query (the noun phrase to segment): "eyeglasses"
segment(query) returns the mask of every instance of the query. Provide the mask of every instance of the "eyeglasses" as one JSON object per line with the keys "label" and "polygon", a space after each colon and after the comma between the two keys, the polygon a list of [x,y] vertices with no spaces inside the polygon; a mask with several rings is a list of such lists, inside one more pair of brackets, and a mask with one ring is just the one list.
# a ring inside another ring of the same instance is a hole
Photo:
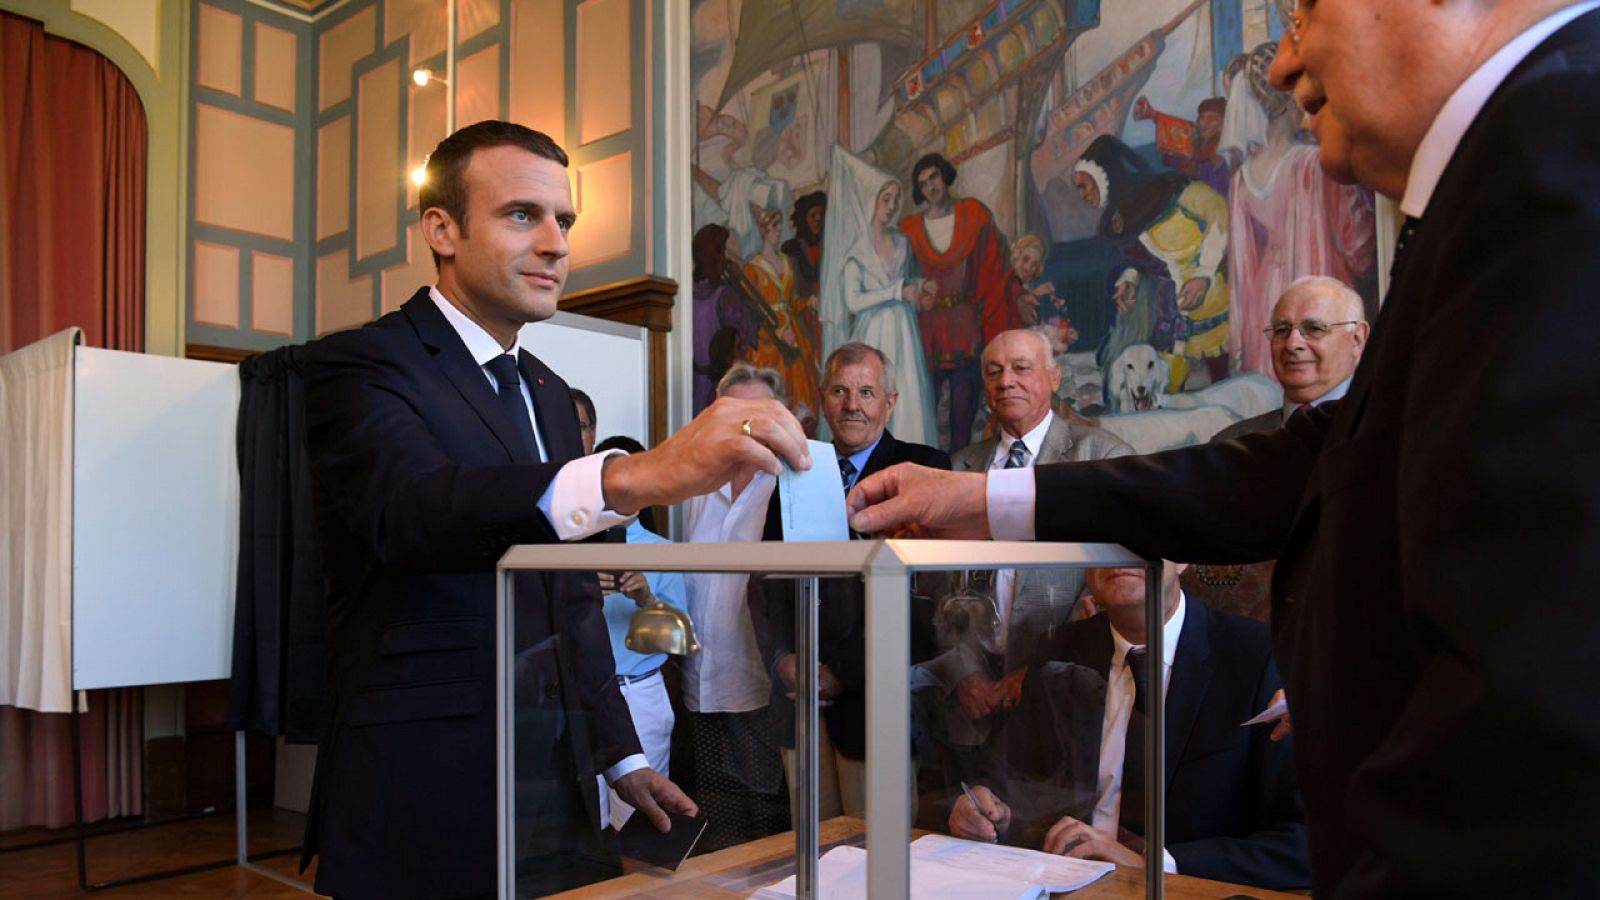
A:
{"label": "eyeglasses", "polygon": [[1275,341],[1287,340],[1292,332],[1298,330],[1302,337],[1309,341],[1318,341],[1328,336],[1335,327],[1358,325],[1360,320],[1327,323],[1314,319],[1306,319],[1297,323],[1277,322],[1263,329],[1263,333]]}

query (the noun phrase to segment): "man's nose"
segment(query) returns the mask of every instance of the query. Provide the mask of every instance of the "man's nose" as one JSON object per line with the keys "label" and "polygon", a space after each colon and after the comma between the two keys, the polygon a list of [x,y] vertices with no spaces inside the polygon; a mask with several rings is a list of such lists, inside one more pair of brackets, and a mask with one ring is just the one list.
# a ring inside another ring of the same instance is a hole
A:
{"label": "man's nose", "polygon": [[560,259],[566,257],[569,251],[567,233],[558,220],[547,216],[533,231],[534,247],[535,252],[542,256],[553,259]]}

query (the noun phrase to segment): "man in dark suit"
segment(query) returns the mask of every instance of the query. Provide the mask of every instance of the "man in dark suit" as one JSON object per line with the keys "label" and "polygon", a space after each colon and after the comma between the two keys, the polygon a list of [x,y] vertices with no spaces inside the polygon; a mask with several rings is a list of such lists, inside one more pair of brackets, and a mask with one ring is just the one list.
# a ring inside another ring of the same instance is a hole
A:
{"label": "man in dark suit", "polygon": [[[1344,397],[1370,332],[1361,296],[1347,285],[1326,276],[1305,276],[1290,284],[1276,302],[1268,328],[1274,373],[1283,391],[1283,407],[1229,425],[1214,436],[1212,441],[1229,440],[1252,434],[1277,430],[1293,414]],[[1196,599],[1215,607],[1266,621],[1269,615],[1272,561],[1251,564],[1222,566],[1196,565],[1186,575],[1185,586]]]}
{"label": "man in dark suit", "polygon": [[[1085,581],[1102,613],[1071,625],[1040,644],[1023,685],[1021,702],[1006,724],[1004,757],[971,791],[979,806],[959,797],[948,819],[952,834],[976,840],[995,840],[1078,857],[1142,866],[1136,846],[1142,846],[1145,621],[1143,569],[1088,569]],[[1166,871],[1274,889],[1306,887],[1310,881],[1303,816],[1293,780],[1291,741],[1271,742],[1269,726],[1239,727],[1268,704],[1281,683],[1272,660],[1267,625],[1191,602],[1178,587],[1179,565],[1167,569],[1163,647],[1170,672],[1166,710]]]}
{"label": "man in dark suit", "polygon": [[[1143,553],[1217,563],[1279,558],[1273,586],[1276,657],[1286,674],[1318,896],[1582,896],[1593,892],[1590,856],[1600,841],[1600,721],[1590,697],[1600,625],[1593,585],[1600,582],[1600,481],[1591,472],[1600,429],[1589,410],[1600,393],[1600,311],[1586,287],[1600,278],[1600,105],[1600,3],[1551,0],[1480,2],[1328,0],[1296,9],[1271,73],[1311,114],[1325,170],[1399,199],[1406,215],[1383,310],[1345,398],[1292,419],[1278,432],[1129,460],[1040,467],[1028,479],[891,470],[855,492],[853,527],[866,531],[898,530],[915,521],[926,534],[1120,541]],[[1506,766],[1507,746],[1527,765]]]}
{"label": "man in dark suit", "polygon": [[[818,683],[822,709],[824,772],[836,771],[834,785],[823,784],[822,814],[865,816],[865,612],[862,585],[856,580],[826,579],[820,582],[818,625]],[[830,429],[845,491],[862,477],[904,461],[947,470],[949,457],[937,448],[898,440],[885,428],[898,397],[894,364],[880,350],[857,341],[838,346],[825,361],[821,409]],[[773,673],[773,708],[780,739],[792,794],[794,783],[793,720],[791,700],[795,687],[794,593],[791,583],[773,580],[763,587],[764,610],[756,615],[758,637]],[[912,653],[915,662],[932,654],[931,623],[927,614],[918,615],[914,605]],[[780,502],[775,494],[769,506],[764,540],[783,540]]]}
{"label": "man in dark suit", "polygon": [[[652,453],[582,456],[578,423],[566,383],[518,345],[520,327],[553,314],[567,273],[567,231],[575,219],[562,150],[543,134],[507,122],[482,122],[447,137],[429,158],[420,225],[437,259],[438,283],[367,327],[326,337],[311,352],[307,389],[308,441],[329,594],[329,688],[304,854],[319,854],[318,891],[344,897],[455,897],[487,895],[496,888],[495,563],[510,545],[580,539],[626,520],[639,509],[709,490],[744,468],[777,469],[774,451],[807,466],[799,424],[776,402],[720,401]],[[692,813],[695,805],[670,782],[646,767],[615,679],[595,576],[530,574],[516,581],[517,721],[514,848],[520,893],[545,893],[616,872],[616,860],[599,833],[596,772],[663,831],[670,827],[663,808]]]}

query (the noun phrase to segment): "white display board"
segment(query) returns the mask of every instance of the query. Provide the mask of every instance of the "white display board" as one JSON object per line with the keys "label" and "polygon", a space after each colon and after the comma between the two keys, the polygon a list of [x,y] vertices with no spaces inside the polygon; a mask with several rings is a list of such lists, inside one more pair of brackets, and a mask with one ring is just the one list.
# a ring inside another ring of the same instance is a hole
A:
{"label": "white display board", "polygon": [[539,358],[571,386],[583,390],[596,403],[597,441],[613,435],[626,435],[648,446],[648,330],[642,326],[629,325],[559,311],[549,320],[524,326],[520,334],[522,345]]}
{"label": "white display board", "polygon": [[239,514],[239,479],[236,458],[236,423],[240,386],[236,366],[79,346],[75,357],[73,522],[73,687],[77,690],[230,678]]}

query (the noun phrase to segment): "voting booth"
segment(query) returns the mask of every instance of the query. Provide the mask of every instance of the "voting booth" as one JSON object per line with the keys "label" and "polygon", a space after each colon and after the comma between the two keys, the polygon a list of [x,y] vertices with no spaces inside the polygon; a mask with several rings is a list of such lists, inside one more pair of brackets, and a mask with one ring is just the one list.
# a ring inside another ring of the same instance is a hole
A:
{"label": "voting booth", "polygon": [[[1161,585],[1166,564],[1146,561],[1115,545],[948,541],[858,540],[829,542],[767,542],[748,544],[694,544],[517,546],[500,560],[497,638],[499,896],[508,900],[536,894],[529,882],[528,832],[538,813],[525,807],[542,796],[534,789],[548,736],[529,730],[530,710],[539,704],[524,656],[538,649],[519,643],[517,577],[531,572],[613,570],[744,573],[763,579],[780,579],[796,593],[795,816],[792,865],[772,864],[742,879],[717,881],[719,888],[765,897],[816,897],[830,894],[896,898],[911,896],[999,896],[990,889],[1021,874],[1032,881],[1015,882],[1025,897],[1030,883],[1042,890],[1062,890],[1069,875],[1090,882],[1110,871],[1111,864],[1061,859],[1055,869],[1017,865],[1028,851],[923,837],[913,842],[912,813],[918,767],[931,764],[913,755],[913,722],[924,728],[928,717],[916,714],[909,632],[915,579],[930,573],[949,575],[974,571],[1130,567],[1144,571],[1142,614],[1146,621],[1163,621]],[[863,587],[866,654],[865,841],[822,847],[820,834],[837,832],[818,819],[819,713],[817,625],[819,582],[854,579]],[[1143,793],[1142,816],[1147,897],[1162,897],[1164,796],[1157,790]],[[1142,767],[1146,783],[1161,784],[1163,768],[1163,716],[1144,717]],[[1147,636],[1148,702],[1160,710],[1164,695],[1162,628],[1153,628]],[[671,878],[665,869],[629,876],[627,890],[647,894],[654,878]],[[935,615],[971,620],[972,609],[961,605],[967,594],[957,588],[954,604]],[[939,880],[952,871],[964,873],[964,886]],[[1054,726],[1043,718],[1022,725],[1049,731]],[[1070,660],[1050,676],[1071,679]]]}

